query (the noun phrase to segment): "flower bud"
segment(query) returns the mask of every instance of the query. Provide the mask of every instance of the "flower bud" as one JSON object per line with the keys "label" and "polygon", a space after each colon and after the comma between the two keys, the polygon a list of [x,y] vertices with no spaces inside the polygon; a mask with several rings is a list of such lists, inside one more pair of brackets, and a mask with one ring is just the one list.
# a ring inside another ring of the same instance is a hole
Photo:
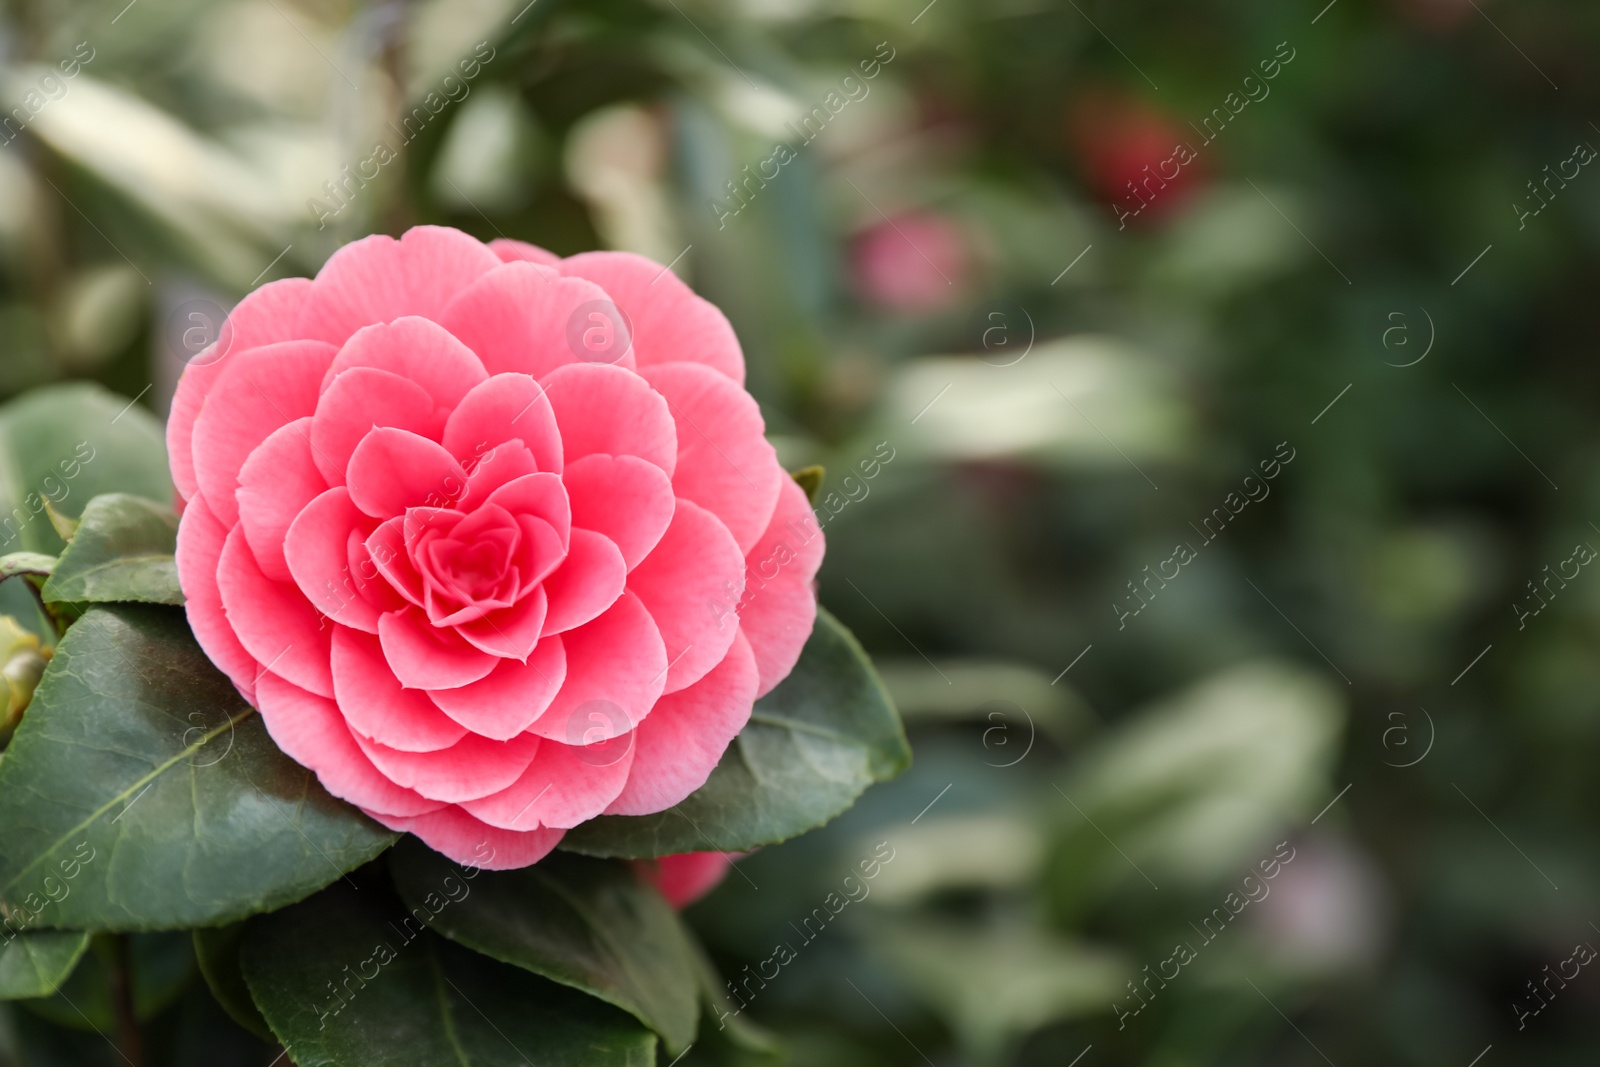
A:
{"label": "flower bud", "polygon": [[8,742],[27,706],[50,658],[51,649],[41,647],[38,637],[24,629],[11,616],[0,616],[0,746]]}

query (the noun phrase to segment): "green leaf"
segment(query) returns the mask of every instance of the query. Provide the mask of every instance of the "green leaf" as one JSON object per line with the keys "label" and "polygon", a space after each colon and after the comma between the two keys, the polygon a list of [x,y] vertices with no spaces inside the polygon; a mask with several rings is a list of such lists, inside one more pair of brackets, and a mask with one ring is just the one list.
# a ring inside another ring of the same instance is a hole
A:
{"label": "green leaf", "polygon": [[171,500],[172,491],[161,424],[147,411],[96,385],[78,383],[37,390],[0,407],[0,553],[21,549],[56,555],[65,545],[44,509],[47,499],[64,518],[77,517],[91,498],[107,492],[129,492],[155,500]]}
{"label": "green leaf", "polygon": [[115,930],[167,929],[219,924],[299,900],[384,851],[396,837],[323,790],[311,773],[278,751],[254,711],[197,647],[180,611],[152,606],[94,607],[71,628],[58,648],[0,765],[0,905],[29,916],[30,925]]}
{"label": "green leaf", "polygon": [[431,928],[462,945],[589,994],[629,1012],[660,1035],[672,1056],[694,1041],[699,1015],[695,951],[690,934],[659,892],[641,882],[626,864],[572,855],[553,855],[535,866],[510,871],[469,873],[414,840],[406,839],[390,856],[397,889],[415,917],[425,918]]}
{"label": "green leaf", "polygon": [[47,931],[25,932],[12,936],[10,930],[2,930],[0,935],[12,937],[0,947],[0,1000],[47,996],[53,993],[69,976],[88,947],[90,935],[86,932],[70,931]]}
{"label": "green leaf", "polygon": [[50,576],[57,561],[55,557],[36,552],[18,551],[0,557],[0,580],[22,575],[41,576]]}
{"label": "green leaf", "polygon": [[791,472],[791,476],[806,494],[808,501],[814,504],[818,493],[825,479],[826,469],[820,465],[810,465]]}
{"label": "green leaf", "polygon": [[646,1067],[655,1063],[655,1037],[618,1009],[519,969],[476,954],[424,929],[377,885],[367,884],[358,892],[341,883],[305,902],[249,922],[241,959],[251,995],[298,1067],[566,1067]]}
{"label": "green leaf", "polygon": [[781,841],[823,824],[850,807],[868,785],[894,777],[910,765],[910,750],[891,701],[856,639],[827,612],[819,609],[816,625],[792,673],[771,693],[757,701],[749,723],[729,748],[705,785],[676,807],[652,816],[601,816],[567,833],[561,848],[597,856],[638,858],[706,850],[741,851]]}
{"label": "green leaf", "polygon": [[193,983],[195,964],[191,940],[186,934],[164,932],[127,935],[92,934],[89,951],[54,995],[20,1002],[31,1012],[69,1029],[97,1030],[108,1035],[117,1031],[116,991],[119,970],[126,971],[135,1017],[141,1021],[154,1018],[178,1000]]}
{"label": "green leaf", "polygon": [[195,929],[193,936],[195,954],[202,974],[213,996],[224,1011],[245,1029],[266,1040],[273,1040],[270,1028],[252,999],[242,974],[240,955],[246,924],[240,922],[221,927]]}
{"label": "green leaf", "polygon": [[185,602],[178,585],[175,554],[178,519],[169,507],[128,494],[112,493],[95,497],[85,508],[74,538],[62,553],[41,593],[46,602],[85,602],[136,601],[177,605]]}

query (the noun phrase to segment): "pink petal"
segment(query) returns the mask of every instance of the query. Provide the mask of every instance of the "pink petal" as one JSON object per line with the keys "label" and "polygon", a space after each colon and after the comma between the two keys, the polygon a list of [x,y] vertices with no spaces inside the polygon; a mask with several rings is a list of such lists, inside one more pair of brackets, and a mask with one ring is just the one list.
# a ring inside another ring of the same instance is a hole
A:
{"label": "pink petal", "polygon": [[792,670],[816,620],[816,598],[813,583],[824,556],[825,540],[804,492],[792,479],[785,478],[771,523],[759,543],[746,555],[745,595],[739,607],[740,629],[751,645],[762,677],[758,697],[770,691]]}
{"label": "pink petal", "polygon": [[218,569],[228,532],[215,517],[202,498],[196,496],[184,510],[177,535],[176,562],[188,620],[198,642],[210,660],[226,674],[248,701],[255,703],[255,680],[262,666],[241,644],[225,614],[218,584]]}
{"label": "pink petal", "polygon": [[379,637],[385,657],[395,675],[404,687],[422,689],[453,689],[485,678],[493,669],[498,659],[469,645],[452,630],[434,628],[420,609],[411,607],[381,616],[379,622]]}
{"label": "pink petal", "polygon": [[361,751],[333,701],[309,693],[274,674],[263,674],[258,689],[260,713],[273,742],[292,759],[316,773],[320,782],[330,793],[370,811],[409,816],[436,810],[443,806],[400,786],[381,774]]}
{"label": "pink petal", "polygon": [[501,486],[526,475],[539,473],[540,469],[533,453],[517,440],[494,446],[473,461],[463,461],[468,473],[467,488],[457,506],[464,511],[470,511]]}
{"label": "pink petal", "polygon": [[675,501],[670,478],[658,467],[635,457],[591,454],[570,465],[561,476],[571,502],[572,525],[606,535],[619,549],[628,570],[632,570],[657,545],[672,519]]}
{"label": "pink petal", "polygon": [[366,548],[376,570],[402,598],[419,607],[424,606],[425,597],[423,583],[410,560],[406,539],[406,516],[397,516],[378,525],[366,540]]}
{"label": "pink petal", "polygon": [[490,373],[517,372],[541,378],[559,366],[582,361],[634,367],[630,336],[626,321],[606,291],[593,283],[574,278],[562,278],[545,267],[515,261],[484,275],[452,301],[439,321],[477,354]]}
{"label": "pink petal", "polygon": [[543,379],[562,437],[566,464],[593,453],[638,456],[672,475],[678,450],[677,433],[665,400],[643,378],[623,368],[594,364],[571,364],[555,371]]}
{"label": "pink petal", "polygon": [[742,386],[745,375],[744,361],[736,335],[722,312],[697,295],[670,270],[633,253],[602,251],[585,253],[562,260],[559,267],[563,275],[583,277],[599,284],[632,322],[635,359],[640,367],[685,360],[703,363]]}
{"label": "pink petal", "polygon": [[274,582],[263,574],[245,542],[242,529],[237,526],[229,533],[218,561],[217,580],[228,622],[243,646],[265,669],[319,696],[331,698],[333,694],[330,666],[330,637],[327,623],[292,583]]}
{"label": "pink petal", "polygon": [[432,691],[428,695],[445,714],[473,732],[496,740],[506,740],[523,732],[549,705],[565,679],[567,670],[565,652],[560,636],[541,639],[525,664],[515,660],[501,660],[493,672],[481,680],[458,688]]}
{"label": "pink petal", "polygon": [[388,323],[380,322],[362,327],[345,343],[329,370],[324,387],[346,370],[366,367],[390,372],[423,388],[444,412],[453,409],[471,389],[486,380],[488,376],[481,361],[471,350],[442,326],[426,318],[405,316]]}
{"label": "pink petal", "polygon": [[314,461],[328,485],[345,485],[347,467],[354,450],[372,429],[379,426],[403,429],[425,437],[437,437],[442,423],[433,399],[421,386],[390,372],[364,367],[341,373],[322,393],[312,420],[311,439]]}
{"label": "pink petal", "polygon": [[443,507],[458,499],[465,489],[466,475],[460,464],[438,444],[424,437],[396,428],[380,427],[370,431],[356,448],[346,469],[347,483],[355,505],[374,518],[385,519],[403,514],[407,508],[420,506]]}
{"label": "pink petal", "polygon": [[291,577],[284,555],[284,538],[294,519],[309,502],[328,488],[328,484],[314,463],[309,435],[312,419],[300,418],[274,431],[249,456],[239,473],[239,488],[235,495],[247,543],[264,573],[273,580],[288,581]]}
{"label": "pink petal", "polygon": [[488,247],[504,262],[526,261],[551,266],[561,263],[561,257],[529,243],[505,238],[499,238],[489,242]]}
{"label": "pink petal", "polygon": [[635,869],[654,885],[674,908],[681,910],[705,896],[725,879],[737,854],[720,852],[698,852],[669,855],[635,862]]}
{"label": "pink petal", "polygon": [[779,484],[788,479],[764,433],[764,423],[755,400],[731,380],[703,366],[689,363],[675,363],[652,367],[640,373],[665,397],[676,421],[678,450],[672,485],[677,496],[695,502],[715,513],[733,534],[742,551],[748,551],[766,528],[777,500]]}
{"label": "pink petal", "polygon": [[448,748],[434,752],[407,752],[390,748],[354,734],[356,742],[381,773],[404,788],[412,789],[430,799],[454,803],[476,799],[507,788],[522,775],[533,761],[542,743],[540,738],[527,734],[505,741],[494,741],[470,733]]}
{"label": "pink petal", "polygon": [[549,598],[549,612],[544,621],[544,633],[548,635],[565,632],[595,619],[613,605],[623,593],[628,577],[623,557],[615,545],[603,535],[586,530],[573,529],[567,558],[544,582],[543,588]]}
{"label": "pink petal", "polygon": [[[625,592],[607,612],[592,622],[563,635],[568,671],[566,680],[549,708],[528,728],[541,736],[567,744],[575,723],[581,737],[592,743],[625,733],[643,721],[659,697],[666,677],[667,657],[658,630],[637,597]],[[595,723],[597,714],[604,722]]]}
{"label": "pink petal", "polygon": [[625,785],[634,756],[633,733],[589,746],[575,746],[544,740],[534,761],[514,784],[499,792],[461,805],[470,813],[492,825],[510,829],[531,829],[541,826],[569,829],[602,813]]}
{"label": "pink petal", "polygon": [[636,752],[629,779],[621,794],[606,808],[606,814],[641,815],[662,811],[676,805],[704,784],[728,747],[749,719],[759,680],[754,657],[742,635],[735,640],[724,660],[694,685],[661,698],[652,714],[637,730]]}
{"label": "pink petal", "polygon": [[364,538],[375,524],[352,504],[349,491],[342,486],[327,490],[305,507],[289,528],[282,549],[295,584],[316,609],[334,621],[373,634],[378,632],[379,610],[361,595],[349,564],[349,544],[352,532]]}
{"label": "pink petal", "polygon": [[362,327],[414,315],[437,321],[449,300],[483,274],[501,265],[498,257],[480,242],[457,230],[436,226],[418,226],[407,231],[398,241],[385,235],[373,235],[343,246],[330,257],[314,280],[297,319],[295,334],[341,345]]}
{"label": "pink petal", "polygon": [[680,499],[672,523],[659,545],[628,577],[628,589],[639,597],[662,634],[671,664],[664,691],[670,694],[693,683],[723,659],[739,629],[737,609],[742,589],[744,560],[726,527],[709,511]]}
{"label": "pink petal", "polygon": [[383,576],[366,543],[367,537],[362,536],[363,527],[351,530],[346,546],[348,574],[358,594],[381,613],[403,609],[408,601]]}
{"label": "pink petal", "polygon": [[534,864],[554,849],[564,835],[563,830],[545,829],[523,832],[501,830],[483,823],[456,806],[448,806],[432,813],[412,818],[387,816],[371,810],[366,813],[393,831],[412,833],[431,848],[456,862],[475,869],[500,870],[518,869]]}
{"label": "pink petal", "polygon": [[485,503],[499,506],[514,515],[532,517],[544,520],[561,536],[564,545],[571,526],[570,504],[560,476],[549,473],[535,473],[515,479],[498,488],[487,497]]}
{"label": "pink petal", "polygon": [[311,341],[290,341],[231,354],[225,359],[220,377],[204,401],[194,428],[192,446],[197,484],[217,518],[231,528],[238,520],[238,506],[235,497],[240,470],[252,451],[277,429],[315,411],[317,385],[334,352],[328,345]]}
{"label": "pink petal", "polygon": [[543,589],[537,589],[513,606],[491,612],[479,619],[455,625],[454,630],[468,643],[493,656],[519,661],[526,661],[539,641],[547,613],[547,598]]}
{"label": "pink petal", "polygon": [[208,393],[220,375],[230,354],[294,338],[292,326],[311,285],[310,279],[290,278],[268,283],[246,295],[229,315],[213,347],[189,361],[179,381],[170,408],[166,436],[174,484],[182,500],[192,499],[198,491],[192,456],[192,437],[195,423]]}
{"label": "pink petal", "polygon": [[468,733],[467,729],[443,714],[422,692],[402,688],[385,660],[377,638],[345,627],[336,627],[333,635],[331,665],[337,704],[351,731],[396,750],[431,752],[451,747]]}
{"label": "pink petal", "polygon": [[508,442],[519,440],[532,452],[538,465],[536,469],[558,473],[563,469],[563,445],[550,402],[545,395],[545,387],[527,374],[500,373],[474,387],[451,413],[446,423],[442,439],[443,446],[464,463],[480,459]]}

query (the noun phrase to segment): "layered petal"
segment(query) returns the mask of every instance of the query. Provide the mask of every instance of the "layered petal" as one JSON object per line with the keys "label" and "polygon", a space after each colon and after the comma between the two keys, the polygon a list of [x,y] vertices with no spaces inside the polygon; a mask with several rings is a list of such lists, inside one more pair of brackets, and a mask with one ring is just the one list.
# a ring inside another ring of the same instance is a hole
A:
{"label": "layered petal", "polygon": [[287,581],[291,578],[284,552],[284,541],[291,524],[304,507],[329,487],[314,460],[310,433],[312,418],[300,418],[274,431],[252,452],[239,472],[239,487],[235,495],[246,540],[264,574],[276,581]]}
{"label": "layered petal", "polygon": [[673,477],[674,493],[712,511],[733,534],[742,551],[748,551],[765,530],[772,515],[781,482],[788,480],[777,460],[775,451],[764,435],[764,422],[753,398],[726,377],[698,364],[674,363],[645,369],[641,373],[667,401],[675,421],[678,448]]}
{"label": "layered petal", "polygon": [[434,627],[420,609],[410,607],[380,616],[379,639],[387,662],[403,687],[432,690],[456,688],[484,678],[495,668],[497,658],[467,643],[452,629]]}
{"label": "layered petal", "polygon": [[286,533],[283,552],[295,584],[314,608],[335,622],[373,634],[377,633],[380,611],[358,589],[356,576],[350,566],[350,542],[352,535],[363,540],[377,523],[354,506],[347,488],[336,487],[327,490],[303,508]]}
{"label": "layered petal", "polygon": [[415,315],[407,315],[388,323],[381,322],[363,327],[349,338],[330,367],[324,385],[329,388],[339,375],[354,368],[372,368],[388,372],[418,385],[431,396],[435,405],[446,413],[454,408],[471,389],[488,378],[485,368],[474,352],[438,323]]}
{"label": "layered petal", "polygon": [[310,693],[271,673],[263,675],[257,688],[258,706],[264,723],[275,744],[294,760],[316,773],[319,781],[329,792],[374,814],[379,813],[389,816],[415,816],[439,810],[444,806],[398,784],[378,770],[360,749],[333,700]]}
{"label": "layered petal", "polygon": [[540,745],[537,756],[517,781],[502,791],[462,804],[468,812],[489,824],[512,830],[527,830],[542,826],[569,829],[602,813],[624,787],[635,755],[632,732],[587,746],[574,746],[547,739]]}
{"label": "layered petal", "polygon": [[464,463],[485,461],[484,457],[512,442],[518,442],[533,454],[537,470],[559,473],[563,470],[563,445],[556,419],[543,385],[527,374],[506,373],[496,375],[475,386],[451,412],[446,422],[442,439],[443,446]]}
{"label": "layered petal", "polygon": [[231,528],[239,519],[235,494],[241,469],[253,451],[278,429],[315,411],[318,383],[334,353],[331,346],[311,341],[291,341],[230,354],[224,362],[220,376],[207,397],[195,423],[192,443],[196,483],[217,518]]}
{"label": "layered petal", "polygon": [[336,627],[332,637],[331,666],[337,705],[352,732],[395,750],[415,752],[432,752],[451,747],[467,735],[468,729],[447,716],[421,691],[402,688],[385,660],[377,638],[345,627]]}
{"label": "layered petal", "polygon": [[645,560],[627,576],[628,589],[639,597],[661,634],[671,663],[664,691],[670,693],[692,684],[723,659],[740,628],[736,610],[742,591],[743,557],[731,534],[718,518],[696,504],[680,500],[665,536]]}
{"label": "layered petal", "polygon": [[505,740],[524,732],[547,709],[564,682],[567,674],[566,657],[562,640],[559,636],[542,638],[526,662],[503,658],[489,675],[478,681],[456,688],[430,691],[427,695],[447,716],[473,732],[494,739]]}
{"label": "layered petal", "polygon": [[657,544],[671,522],[676,503],[671,481],[661,468],[633,456],[611,456],[595,453],[581,459],[566,468],[562,479],[571,503],[572,525],[604,535],[620,550],[627,570],[633,570]]}
{"label": "layered petal", "polygon": [[585,278],[601,286],[632,323],[634,355],[640,368],[678,361],[698,361],[742,386],[745,375],[744,359],[735,333],[720,310],[696,294],[669,269],[639,255],[623,252],[587,252],[561,261],[559,268],[564,275]]}
{"label": "layered petal", "polygon": [[571,364],[556,370],[543,379],[561,433],[565,462],[570,463],[594,453],[638,456],[672,475],[678,450],[677,432],[665,400],[649,383],[627,369],[597,364]]}
{"label": "layered petal", "polygon": [[566,831],[548,828],[529,831],[509,831],[490,826],[472,816],[459,806],[452,805],[424,815],[409,817],[387,815],[376,810],[364,809],[368,815],[392,830],[412,833],[431,848],[460,864],[484,870],[502,870],[517,869],[536,863],[556,847]]}
{"label": "layered petal", "polygon": [[704,784],[730,744],[749,720],[759,681],[755,659],[746,641],[739,635],[722,662],[692,686],[661,698],[647,720],[637,728],[636,750],[627,784],[606,810],[608,814],[639,815],[663,811],[679,803]]}
{"label": "layered petal", "polygon": [[185,612],[197,641],[213,663],[224,672],[248,701],[254,703],[255,682],[262,666],[243,646],[226,616],[218,581],[220,562],[228,532],[210,510],[203,498],[195,497],[184,510],[177,535],[176,562],[180,585],[185,597]]}
{"label": "layered petal", "polygon": [[363,327],[377,323],[387,323],[404,316],[418,316],[438,321],[450,300],[479,277],[500,265],[500,259],[480,242],[457,230],[434,226],[418,226],[407,231],[399,240],[376,234],[344,246],[332,255],[314,279],[296,318],[294,335],[341,345]]}
{"label": "layered petal", "polygon": [[766,532],[746,556],[745,594],[739,608],[741,631],[749,641],[761,674],[760,696],[770,691],[792,670],[815,624],[816,596],[813,583],[825,552],[824,538],[804,492],[792,479],[786,478],[780,492],[779,502]]}
{"label": "layered petal", "polygon": [[217,566],[218,586],[227,620],[241,644],[266,672],[271,672],[320,697],[334,697],[329,663],[330,639],[328,624],[293,583],[272,581],[263,574],[249,550],[240,527],[235,527],[226,538]]}
{"label": "layered petal", "polygon": [[413,790],[429,799],[451,803],[473,800],[507,788],[519,778],[532,762],[542,743],[540,738],[525,733],[507,741],[495,741],[470,733],[448,748],[432,752],[407,752],[391,748],[355,735],[356,742],[380,772],[402,787]]}
{"label": "layered petal", "polygon": [[656,626],[638,598],[626,592],[603,616],[562,636],[567,658],[567,677],[550,707],[529,727],[532,732],[567,744],[575,735],[590,744],[626,733],[643,722],[661,694],[667,672],[666,650]]}
{"label": "layered petal", "polygon": [[453,300],[439,321],[477,354],[491,374],[514,372],[541,378],[561,365],[577,362],[604,363],[632,368],[635,364],[627,321],[604,288],[579,278],[564,278],[530,262],[512,262],[489,272]]}
{"label": "layered petal", "polygon": [[292,328],[312,283],[309,279],[293,278],[271,282],[247,294],[229,314],[214,345],[188,363],[174,393],[166,429],[167,446],[175,488],[184,500],[192,499],[198,491],[192,456],[192,437],[196,420],[208,394],[222,372],[228,356],[237,352],[297,338]]}
{"label": "layered petal", "polygon": [[353,452],[345,474],[351,498],[360,509],[375,518],[384,519],[404,514],[409,507],[445,507],[457,500],[465,490],[466,474],[461,465],[439,444],[411,432],[391,427],[380,427],[370,431]]}
{"label": "layered petal", "polygon": [[311,421],[310,440],[313,461],[328,485],[345,485],[347,468],[354,450],[372,429],[381,426],[402,429],[430,439],[439,436],[443,418],[429,393],[416,383],[389,372],[363,366],[338,375],[322,393]]}

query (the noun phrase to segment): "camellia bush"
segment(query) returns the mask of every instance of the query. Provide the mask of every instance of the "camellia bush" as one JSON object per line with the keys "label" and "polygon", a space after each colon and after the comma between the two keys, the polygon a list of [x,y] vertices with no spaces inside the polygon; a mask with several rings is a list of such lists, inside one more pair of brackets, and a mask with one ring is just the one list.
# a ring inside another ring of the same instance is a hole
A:
{"label": "camellia bush", "polygon": [[100,1041],[134,1067],[153,1062],[142,1023],[174,1002],[193,953],[218,1008],[297,1065],[645,1064],[689,1049],[731,1061],[774,1054],[775,1042],[731,1012],[724,983],[675,911],[714,886],[737,854],[817,828],[910,762],[895,709],[853,636],[815,604],[824,539],[806,494],[817,473],[783,471],[744,383],[744,359],[728,321],[666,268],[634,254],[592,253],[561,259],[532,246],[426,227],[348,244],[312,279],[277,280],[250,293],[182,377],[165,432],[133,402],[85,384],[37,390],[0,409],[3,717],[0,721],[0,997],[20,1002],[31,1048],[72,1050]]}

